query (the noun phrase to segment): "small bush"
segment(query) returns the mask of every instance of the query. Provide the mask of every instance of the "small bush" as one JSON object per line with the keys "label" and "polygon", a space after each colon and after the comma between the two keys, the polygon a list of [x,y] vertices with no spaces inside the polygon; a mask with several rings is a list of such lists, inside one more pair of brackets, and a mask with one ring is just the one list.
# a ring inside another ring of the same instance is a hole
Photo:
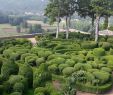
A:
{"label": "small bush", "polygon": [[23,95],[19,92],[14,92],[9,95]]}
{"label": "small bush", "polygon": [[58,67],[60,72],[62,72],[63,69],[67,67],[69,67],[69,65],[67,64],[60,64]]}
{"label": "small bush", "polygon": [[[34,94],[37,95],[38,93],[39,95],[41,94],[41,95],[48,95],[49,93],[46,88],[43,87],[39,87],[35,89]],[[39,94],[39,93],[41,93]],[[43,94],[42,94],[43,93]]]}
{"label": "small bush", "polygon": [[98,57],[106,55],[105,54],[105,50],[102,48],[97,48],[93,50],[93,54]]}
{"label": "small bush", "polygon": [[59,67],[58,69],[57,65],[53,64],[54,65],[50,65],[48,68],[49,71],[55,74],[58,74],[59,72]]}
{"label": "small bush", "polygon": [[25,63],[30,65],[31,66],[36,66],[36,61],[38,58],[38,56],[27,56],[25,59]]}
{"label": "small bush", "polygon": [[13,87],[14,92],[18,92],[23,93],[25,89],[24,85],[21,83],[15,83]]}
{"label": "small bush", "polygon": [[70,66],[74,66],[75,65],[75,61],[71,59],[67,59],[65,63],[66,64],[68,64]]}
{"label": "small bush", "polygon": [[84,49],[92,49],[97,48],[98,44],[97,46],[97,43],[93,42],[85,42],[81,44],[81,47]]}
{"label": "small bush", "polygon": [[42,58],[38,58],[36,61],[36,65],[39,66],[40,66],[40,64],[45,62],[45,60],[42,56]]}
{"label": "small bush", "polygon": [[111,44],[107,42],[105,42],[102,44],[102,48],[106,50],[106,51],[110,50],[111,46]]}
{"label": "small bush", "polygon": [[110,74],[108,72],[102,71],[96,71],[92,73],[94,74],[92,75],[94,75],[96,79],[98,79],[100,84],[103,84],[109,81],[110,77]]}
{"label": "small bush", "polygon": [[20,65],[19,72],[18,74],[24,76],[27,80],[30,88],[31,86],[32,88],[33,82],[33,72],[32,68],[28,65],[22,65],[21,67]]}
{"label": "small bush", "polygon": [[111,37],[107,39],[107,42],[112,43],[113,43],[113,38]]}
{"label": "small bush", "polygon": [[10,62],[9,63],[8,62],[4,63],[1,69],[1,73],[6,80],[11,74],[15,74],[14,75],[18,73],[19,69],[18,65],[14,63]]}
{"label": "small bush", "polygon": [[2,85],[0,85],[0,95],[3,95],[4,90],[4,86]]}
{"label": "small bush", "polygon": [[62,75],[69,76],[74,72],[74,68],[72,67],[68,67],[64,68],[62,72],[64,74]]}
{"label": "small bush", "polygon": [[102,67],[101,70],[106,72],[111,73],[112,71],[110,68],[106,67]]}

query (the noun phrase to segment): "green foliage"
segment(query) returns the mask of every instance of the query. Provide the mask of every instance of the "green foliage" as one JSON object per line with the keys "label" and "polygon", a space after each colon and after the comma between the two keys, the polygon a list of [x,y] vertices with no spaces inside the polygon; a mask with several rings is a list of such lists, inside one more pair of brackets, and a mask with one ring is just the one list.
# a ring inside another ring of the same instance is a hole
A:
{"label": "green foliage", "polygon": [[33,87],[35,88],[45,86],[45,84],[47,81],[51,81],[52,80],[52,76],[50,71],[49,73],[48,66],[45,64],[41,64],[38,70],[35,71],[33,81]]}
{"label": "green foliage", "polygon": [[19,92],[14,92],[9,95],[23,95]]}
{"label": "green foliage", "polygon": [[4,86],[2,85],[0,85],[0,95],[3,95],[4,90]]}
{"label": "green foliage", "polygon": [[48,66],[48,70],[53,73],[56,74],[60,73],[59,72],[59,69],[57,65],[53,64],[53,65]]}
{"label": "green foliage", "polygon": [[38,58],[38,56],[28,56],[26,57],[25,58],[25,63],[30,65],[31,66],[36,66],[36,61]]}
{"label": "green foliage", "polygon": [[103,48],[108,51],[109,49],[110,51],[111,45],[111,44],[107,42],[103,42],[105,43],[102,43],[102,48]]}
{"label": "green foliage", "polygon": [[105,50],[102,48],[96,48],[93,50],[93,54],[96,56],[101,57],[99,56],[104,56],[105,54]]}
{"label": "green foliage", "polygon": [[74,68],[72,67],[68,67],[64,68],[62,72],[64,74],[62,75],[69,76],[74,72]]}
{"label": "green foliage", "polygon": [[18,65],[14,63],[9,61],[9,62],[4,63],[1,69],[1,73],[6,80],[10,75],[15,74],[17,74],[19,70],[19,69]]}
{"label": "green foliage", "polygon": [[14,92],[18,92],[23,93],[25,89],[25,86],[21,83],[15,83],[13,87]]}
{"label": "green foliage", "polygon": [[98,47],[96,46],[98,46],[96,42],[83,42],[81,45],[82,48],[85,49],[93,49]]}
{"label": "green foliage", "polygon": [[95,77],[95,78],[99,80],[99,84],[103,84],[109,81],[110,77],[110,74],[108,72],[102,71],[97,71],[93,72],[93,73]]}
{"label": "green foliage", "polygon": [[32,87],[33,83],[33,72],[32,68],[28,65],[22,65],[21,67],[20,65],[19,72],[18,74],[23,76],[27,79],[29,87]]}
{"label": "green foliage", "polygon": [[36,65],[39,66],[40,66],[40,64],[45,62],[45,60],[42,56],[42,58],[38,58],[36,61]]}
{"label": "green foliage", "polygon": [[75,61],[71,59],[67,59],[65,63],[66,64],[68,64],[70,66],[74,66],[75,65]]}

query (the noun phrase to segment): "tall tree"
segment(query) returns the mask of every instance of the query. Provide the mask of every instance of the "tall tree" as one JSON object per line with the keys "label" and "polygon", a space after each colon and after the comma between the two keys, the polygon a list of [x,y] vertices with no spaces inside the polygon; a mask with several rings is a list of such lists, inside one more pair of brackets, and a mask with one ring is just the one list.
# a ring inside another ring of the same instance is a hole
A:
{"label": "tall tree", "polygon": [[91,35],[93,38],[94,34],[94,25],[95,17],[95,13],[92,9],[92,8],[91,4],[90,6],[91,0],[78,0],[78,7],[77,11],[79,16],[86,18],[88,15],[92,20],[92,24],[90,25],[92,25],[91,29],[90,33],[91,31]]}
{"label": "tall tree", "polygon": [[99,32],[99,21],[101,17],[102,16],[106,15],[110,15],[112,13],[111,6],[113,2],[110,0],[91,0],[92,11],[95,12],[96,19],[96,23],[95,34],[95,42],[98,42]]}
{"label": "tall tree", "polygon": [[62,0],[62,5],[61,3],[62,7],[61,6],[62,15],[61,16],[66,18],[66,39],[68,39],[69,35],[69,29],[71,16],[74,14],[78,6],[77,1],[78,0]]}
{"label": "tall tree", "polygon": [[45,10],[45,14],[50,20],[50,24],[53,24],[56,20],[57,22],[57,27],[56,38],[58,38],[59,30],[60,32],[59,27],[60,20],[61,10],[60,9],[61,5],[60,4],[61,0],[50,0],[50,1]]}

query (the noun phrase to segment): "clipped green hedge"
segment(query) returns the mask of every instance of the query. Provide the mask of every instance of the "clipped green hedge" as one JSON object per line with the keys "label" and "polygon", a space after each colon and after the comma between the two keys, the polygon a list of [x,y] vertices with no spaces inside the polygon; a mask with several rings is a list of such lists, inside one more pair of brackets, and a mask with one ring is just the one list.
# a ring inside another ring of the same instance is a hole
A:
{"label": "clipped green hedge", "polygon": [[77,82],[76,84],[77,90],[85,92],[93,93],[98,94],[96,93],[100,94],[104,93],[108,91],[112,88],[112,83],[105,84],[102,86],[92,86],[88,84],[84,84],[80,83]]}
{"label": "clipped green hedge", "polygon": [[84,49],[93,49],[98,47],[98,46],[96,42],[83,42],[82,44],[81,42],[81,47]]}
{"label": "clipped green hedge", "polygon": [[102,48],[96,48],[93,50],[93,54],[98,57],[106,55],[105,54],[105,50]]}

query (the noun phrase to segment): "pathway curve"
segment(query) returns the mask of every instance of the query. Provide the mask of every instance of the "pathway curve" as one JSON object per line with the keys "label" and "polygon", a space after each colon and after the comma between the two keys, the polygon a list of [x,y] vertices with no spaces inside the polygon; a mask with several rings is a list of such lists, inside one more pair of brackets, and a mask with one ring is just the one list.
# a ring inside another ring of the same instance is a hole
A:
{"label": "pathway curve", "polygon": [[29,42],[30,40],[33,46],[36,45],[37,42],[35,38],[28,38]]}

